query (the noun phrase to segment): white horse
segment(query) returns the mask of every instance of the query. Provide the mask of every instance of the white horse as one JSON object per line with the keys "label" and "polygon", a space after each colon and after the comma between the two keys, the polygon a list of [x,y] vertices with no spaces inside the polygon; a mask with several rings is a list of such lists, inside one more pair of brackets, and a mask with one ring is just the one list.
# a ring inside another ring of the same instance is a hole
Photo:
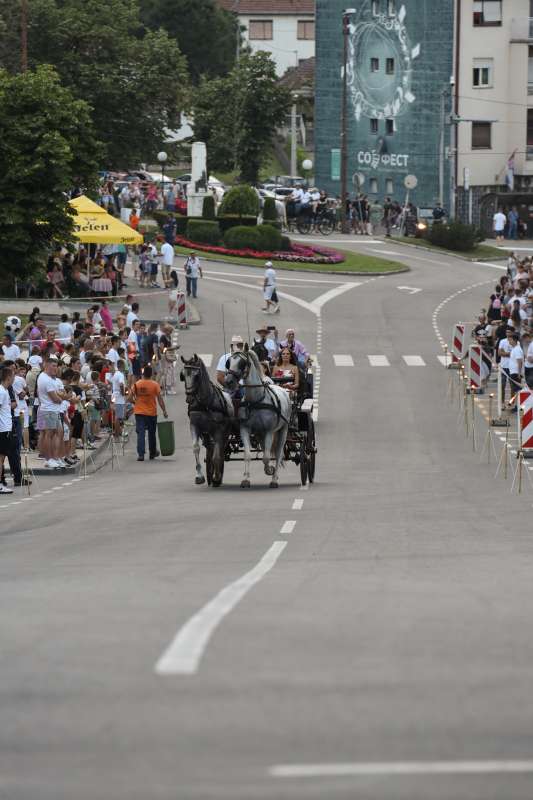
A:
{"label": "white horse", "polygon": [[[245,351],[236,351],[230,358],[224,385],[232,391],[236,390],[242,380],[244,388],[244,397],[239,410],[240,433],[244,448],[244,473],[241,488],[250,488],[251,437],[252,433],[261,444],[265,474],[272,477],[270,488],[278,488],[278,475],[283,456],[291,412],[291,401],[287,391],[266,381],[262,374],[258,358],[254,352],[245,348]],[[275,433],[276,435],[275,454],[271,454]],[[273,466],[269,463],[272,458],[275,462]]]}

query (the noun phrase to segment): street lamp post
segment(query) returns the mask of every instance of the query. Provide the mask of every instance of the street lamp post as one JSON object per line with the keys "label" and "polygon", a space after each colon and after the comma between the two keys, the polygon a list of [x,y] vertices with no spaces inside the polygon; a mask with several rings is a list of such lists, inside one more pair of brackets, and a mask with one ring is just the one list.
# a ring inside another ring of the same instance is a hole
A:
{"label": "street lamp post", "polygon": [[356,12],[354,8],[344,10],[342,15],[343,37],[342,102],[341,109],[340,156],[341,160],[341,224],[343,233],[349,233],[349,222],[346,208],[348,193],[347,189],[348,183],[348,118],[347,107],[348,103],[347,80],[348,44],[348,38],[350,31],[350,15]]}
{"label": "street lamp post", "polygon": [[165,209],[165,205],[164,182],[164,170],[166,161],[168,157],[166,151],[160,151],[157,156],[157,158],[161,165],[161,187],[162,195],[163,209]]}
{"label": "street lamp post", "polygon": [[291,109],[291,159],[290,166],[291,176],[295,177],[297,173],[297,108],[298,94],[293,94],[293,101]]}

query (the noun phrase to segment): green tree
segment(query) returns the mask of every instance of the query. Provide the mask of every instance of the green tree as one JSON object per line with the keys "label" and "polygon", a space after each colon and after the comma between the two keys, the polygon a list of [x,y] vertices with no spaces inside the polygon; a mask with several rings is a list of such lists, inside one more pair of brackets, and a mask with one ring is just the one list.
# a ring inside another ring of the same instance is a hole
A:
{"label": "green tree", "polygon": [[268,54],[260,52],[254,54],[244,54],[238,63],[226,77],[202,82],[195,93],[193,102],[195,137],[206,142],[210,169],[226,170],[236,165],[239,169],[243,180],[249,183],[257,183],[260,167],[268,160],[269,147],[276,129],[285,119],[290,103],[290,91],[278,83],[274,63]]}
{"label": "green tree", "polygon": [[0,208],[0,275],[26,277],[42,266],[52,242],[69,240],[72,228],[72,218],[67,212],[66,192],[79,182],[87,186],[95,185],[99,154],[88,105],[83,101],[75,99],[69,90],[61,86],[58,76],[51,67],[44,67],[11,77],[5,70],[0,71]]}
{"label": "green tree", "polygon": [[237,39],[240,35],[236,16],[220,7],[215,0],[140,0],[141,18],[145,25],[151,29],[163,28],[170,36],[176,40],[182,53],[186,56],[190,75],[194,83],[198,82],[201,76],[215,77],[227,74],[235,62]]}
{"label": "green tree", "polygon": [[[163,30],[148,31],[141,22],[137,0],[28,0],[29,10],[28,48],[30,66],[48,63],[55,67],[64,86],[69,87],[75,95],[89,103],[98,135],[105,146],[102,166],[127,167],[138,162],[151,160],[160,147],[164,137],[164,128],[175,128],[179,123],[179,115],[186,105],[188,97],[188,80],[186,62],[176,42]],[[18,69],[19,39],[8,29],[14,0],[4,0],[7,6],[0,32],[0,51],[10,69]]]}
{"label": "green tree", "polygon": [[229,215],[248,216],[256,216],[259,214],[260,206],[258,195],[252,187],[246,186],[237,186],[230,189],[223,197],[219,210],[219,216]]}

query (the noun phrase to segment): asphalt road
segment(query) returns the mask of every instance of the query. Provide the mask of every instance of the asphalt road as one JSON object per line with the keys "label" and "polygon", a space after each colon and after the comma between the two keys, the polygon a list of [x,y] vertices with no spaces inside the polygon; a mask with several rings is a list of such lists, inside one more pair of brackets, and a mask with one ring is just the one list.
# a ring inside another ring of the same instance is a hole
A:
{"label": "asphalt road", "polygon": [[[169,401],[178,436],[176,457],[138,464],[131,446],[116,472],[107,467],[84,482],[39,478],[38,497],[6,499],[0,513],[0,799],[5,800],[247,800],[349,798],[363,800],[529,800],[533,795],[533,647],[529,612],[533,602],[531,495],[516,496],[472,453],[456,423],[457,412],[446,402],[447,374],[437,359],[442,353],[434,325],[447,340],[453,322],[471,318],[499,274],[495,268],[387,245],[355,244],[364,251],[387,250],[412,267],[410,274],[374,279],[279,273],[283,299],[280,329],[292,324],[320,362],[317,483],[304,491],[293,463],[283,469],[279,491],[270,490],[259,465],[254,465],[251,491],[239,490],[242,464],[228,464],[222,489],[196,488],[182,392]],[[226,335],[247,332],[246,305],[251,329],[261,320],[258,270],[208,264],[198,303],[204,324],[181,335],[182,353],[222,353],[221,304],[225,303]],[[160,675],[155,666],[181,630],[170,659],[175,673]],[[147,317],[163,313],[160,296],[142,305]],[[183,651],[197,653],[190,674],[183,674]],[[445,304],[435,318],[434,309],[457,291],[482,282]]]}

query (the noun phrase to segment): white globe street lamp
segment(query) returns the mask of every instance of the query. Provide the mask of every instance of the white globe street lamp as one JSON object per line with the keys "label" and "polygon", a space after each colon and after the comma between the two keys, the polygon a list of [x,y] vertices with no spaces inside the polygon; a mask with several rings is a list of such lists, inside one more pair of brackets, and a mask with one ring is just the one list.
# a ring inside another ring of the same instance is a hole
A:
{"label": "white globe street lamp", "polygon": [[161,165],[161,193],[163,205],[163,210],[165,207],[164,181],[164,170],[165,164],[168,158],[166,151],[161,151],[157,154],[157,158]]}
{"label": "white globe street lamp", "polygon": [[302,163],[302,168],[307,172],[312,170],[313,168],[313,161],[310,159],[305,159]]}

